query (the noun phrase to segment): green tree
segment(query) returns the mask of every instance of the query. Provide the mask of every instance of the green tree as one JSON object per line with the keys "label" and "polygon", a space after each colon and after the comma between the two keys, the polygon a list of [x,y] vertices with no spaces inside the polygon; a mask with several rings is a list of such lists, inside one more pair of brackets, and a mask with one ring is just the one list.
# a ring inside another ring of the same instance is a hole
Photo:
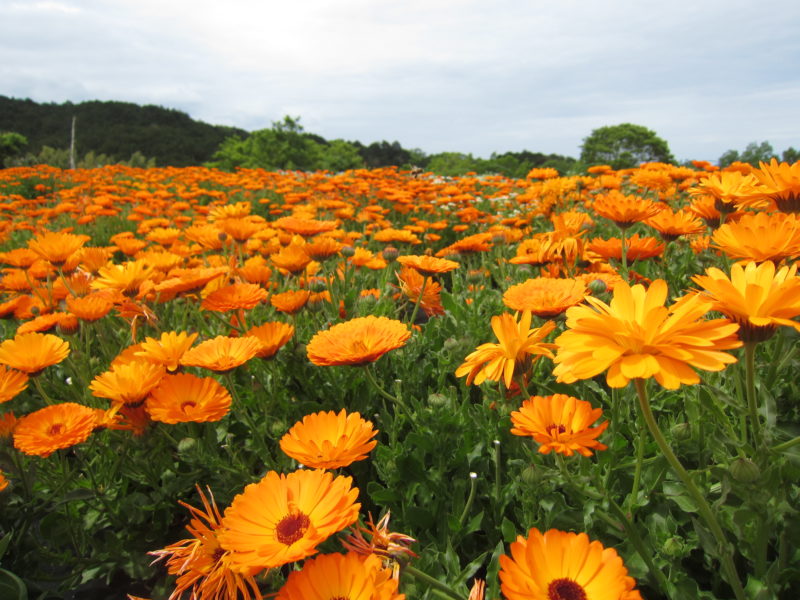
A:
{"label": "green tree", "polygon": [[7,160],[15,157],[19,155],[24,147],[28,144],[28,140],[24,135],[14,132],[0,132],[0,168],[3,168]]}
{"label": "green tree", "polygon": [[790,147],[783,151],[782,156],[782,161],[791,164],[800,161],[800,150],[797,150],[792,147]]}
{"label": "green tree", "polygon": [[364,161],[355,145],[342,139],[335,139],[325,143],[321,148],[322,152],[319,168],[330,171],[337,172],[364,167]]}
{"label": "green tree", "polygon": [[768,141],[765,141],[760,143],[754,142],[749,143],[745,149],[741,154],[739,160],[742,162],[748,163],[758,168],[760,162],[769,162],[772,158],[776,156],[773,147]]}
{"label": "green tree", "polygon": [[437,154],[431,155],[426,168],[430,171],[437,174],[445,176],[459,176],[469,172],[478,170],[478,161],[470,154],[466,154],[454,152],[443,152]]}
{"label": "green tree", "polygon": [[602,164],[607,164],[616,169],[635,167],[644,162],[655,161],[669,163],[675,162],[666,141],[661,138],[653,131],[643,126],[627,123],[617,125],[607,126],[593,130],[589,136],[583,140],[581,155],[581,161],[587,166]]}

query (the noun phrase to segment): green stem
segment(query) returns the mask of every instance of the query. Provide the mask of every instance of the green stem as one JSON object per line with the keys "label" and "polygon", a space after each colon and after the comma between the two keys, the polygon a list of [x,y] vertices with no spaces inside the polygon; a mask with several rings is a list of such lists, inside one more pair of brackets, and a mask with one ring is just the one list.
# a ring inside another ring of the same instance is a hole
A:
{"label": "green stem", "polygon": [[459,518],[459,526],[463,526],[464,523],[474,502],[477,489],[477,474],[473,472],[469,473],[470,481],[470,491],[463,510]]}
{"label": "green stem", "polygon": [[800,444],[800,436],[799,436],[792,439],[772,447],[770,451],[777,452],[782,452],[791,448],[799,444]]}
{"label": "green stem", "polygon": [[644,451],[646,430],[643,424],[640,416],[637,420],[638,436],[636,442],[637,450],[632,488],[628,500],[628,510],[631,510],[633,505],[637,501],[641,480],[641,476],[644,457]]}
{"label": "green stem", "polygon": [[410,325],[414,325],[423,296],[427,281],[429,277],[423,276],[423,280],[420,291],[412,312],[410,320]]}
{"label": "green stem", "polygon": [[425,583],[435,590],[437,590],[442,592],[449,597],[455,600],[463,600],[462,596],[455,592],[452,588],[429,575],[419,570],[412,566],[408,565],[403,568],[402,572],[412,576],[417,580]]}
{"label": "green stem", "polygon": [[271,452],[252,417],[249,410],[249,407],[245,406],[238,396],[231,372],[229,370],[224,376],[235,405],[251,431],[251,435],[257,439],[263,453],[262,461],[267,464],[272,461],[272,457]]}
{"label": "green stem", "polygon": [[628,272],[627,251],[626,240],[626,228],[620,226],[621,236],[621,262],[623,273],[623,278],[625,281],[629,281]]}
{"label": "green stem", "polygon": [[499,503],[500,502],[501,480],[501,472],[500,445],[500,440],[493,440],[494,450],[494,468],[495,474],[494,489],[495,501]]}
{"label": "green stem", "polygon": [[384,398],[401,407],[403,411],[407,413],[410,417],[411,414],[408,408],[400,398],[389,393],[378,383],[368,364],[364,368],[367,378],[378,393]]}
{"label": "green stem", "polygon": [[639,406],[649,429],[664,456],[675,473],[681,480],[698,509],[700,515],[710,530],[716,540],[723,569],[732,588],[737,600],[745,600],[746,596],[732,558],[731,548],[725,535],[711,508],[689,474],[669,446],[659,427],[650,407],[644,380],[637,377],[634,382],[639,400]]}
{"label": "green stem", "polygon": [[751,434],[754,447],[760,447],[762,438],[760,422],[759,420],[755,384],[755,358],[756,342],[747,342],[744,346],[746,377],[746,391]]}
{"label": "green stem", "polygon": [[54,401],[48,396],[39,380],[39,375],[35,375],[31,377],[31,378],[38,392],[42,397],[47,405],[53,405]]}

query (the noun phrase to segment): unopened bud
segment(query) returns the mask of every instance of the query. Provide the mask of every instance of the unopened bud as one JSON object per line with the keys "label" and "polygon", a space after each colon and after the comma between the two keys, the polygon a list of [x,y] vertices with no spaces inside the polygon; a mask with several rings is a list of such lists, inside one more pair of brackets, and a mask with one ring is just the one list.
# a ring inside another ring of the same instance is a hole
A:
{"label": "unopened bud", "polygon": [[761,473],[758,465],[749,459],[740,457],[734,460],[730,465],[729,469],[732,476],[737,482],[744,483],[755,483],[760,477]]}
{"label": "unopened bud", "polygon": [[609,289],[607,285],[602,279],[594,279],[588,284],[588,288],[592,294],[600,294],[605,292]]}
{"label": "unopened bud", "polygon": [[348,257],[352,257],[355,253],[355,249],[351,246],[344,246],[340,251],[343,256]]}

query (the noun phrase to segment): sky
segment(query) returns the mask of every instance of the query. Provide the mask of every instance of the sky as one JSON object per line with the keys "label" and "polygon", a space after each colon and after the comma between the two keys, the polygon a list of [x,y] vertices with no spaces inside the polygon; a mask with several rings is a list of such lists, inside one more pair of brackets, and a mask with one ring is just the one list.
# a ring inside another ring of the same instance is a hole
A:
{"label": "sky", "polygon": [[751,142],[769,141],[777,152],[800,145],[800,1],[680,0],[657,2],[626,0],[292,0],[0,0],[0,95],[43,102],[113,100],[175,108],[207,123],[240,127],[249,131],[266,128],[286,115],[300,118],[306,132],[368,144],[382,139],[431,154],[450,150],[480,156],[520,150],[578,156],[583,139],[598,127],[630,122],[647,127],[667,141],[676,159],[716,160],[728,149],[742,150]]}

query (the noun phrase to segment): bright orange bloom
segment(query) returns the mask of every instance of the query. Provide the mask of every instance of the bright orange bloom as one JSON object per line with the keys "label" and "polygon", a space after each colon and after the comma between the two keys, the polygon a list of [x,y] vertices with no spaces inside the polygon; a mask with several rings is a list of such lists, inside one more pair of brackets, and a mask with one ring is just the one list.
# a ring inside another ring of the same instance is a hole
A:
{"label": "bright orange bloom", "polygon": [[276,267],[283,269],[292,273],[298,273],[304,270],[312,261],[311,257],[306,253],[304,248],[305,244],[300,237],[296,237],[289,246],[284,247],[277,253],[271,255],[270,259]]}
{"label": "bright orange bloom", "polygon": [[257,355],[260,348],[258,340],[252,337],[245,337],[237,338],[222,336],[218,336],[210,340],[205,341],[187,351],[180,360],[180,364],[184,366],[192,366],[204,368],[220,372],[225,372],[237,368]]}
{"label": "bright orange bloom", "polygon": [[335,221],[323,221],[312,219],[308,219],[291,216],[286,216],[278,219],[270,225],[304,237],[310,237],[318,234],[336,229],[339,224]]}
{"label": "bright orange bloom", "polygon": [[684,235],[700,234],[706,232],[706,227],[702,221],[692,212],[685,210],[674,212],[667,208],[661,211],[656,215],[646,220],[645,223],[658,231],[662,239],[666,241],[672,241]]}
{"label": "bright orange bloom", "polygon": [[[665,245],[657,240],[657,238],[649,236],[644,236],[640,237],[638,233],[626,238],[627,257],[628,261],[640,260],[661,256],[665,249]],[[595,253],[605,259],[621,259],[622,253],[622,243],[620,238],[611,238],[607,240],[599,238],[594,238],[587,247],[587,251]]]}
{"label": "bright orange bloom", "polygon": [[343,408],[337,415],[332,411],[315,413],[306,416],[292,427],[280,440],[280,446],[282,451],[306,467],[325,469],[334,469],[347,466],[356,461],[364,460],[377,443],[373,438],[377,435],[378,431],[374,429],[371,422],[363,419],[358,412],[347,414]]}
{"label": "bright orange bloom", "polygon": [[198,485],[197,489],[203,504],[202,510],[182,501],[178,502],[190,511],[192,518],[186,529],[192,537],[149,553],[157,557],[156,562],[165,559],[168,574],[177,575],[176,586],[167,600],[179,600],[187,589],[191,591],[191,598],[214,600],[260,600],[262,595],[253,576],[262,569],[232,569],[229,552],[221,548],[218,538],[222,517],[211,492],[208,488],[208,500]]}
{"label": "bright orange bloom", "polygon": [[726,223],[718,228],[712,236],[713,245],[733,259],[753,260],[757,262],[772,261],[777,263],[786,258],[794,258],[800,255],[800,217],[794,214],[777,213],[771,214],[763,213],[749,214],[744,215],[735,223]]}
{"label": "bright orange bloom", "polygon": [[519,411],[511,412],[512,425],[511,434],[533,437],[540,445],[539,452],[547,455],[551,450],[569,457],[577,452],[586,457],[592,456],[592,450],[604,450],[608,447],[595,440],[608,427],[608,420],[596,427],[591,427],[602,414],[602,408],[592,409],[591,403],[563,394],[555,394],[547,397],[534,396],[524,401]]}
{"label": "bright orange bloom", "polygon": [[9,482],[4,473],[0,470],[0,492],[1,492],[7,488],[9,484]]}
{"label": "bright orange bloom", "polygon": [[800,212],[800,160],[791,165],[785,162],[778,163],[777,159],[772,158],[769,164],[761,162],[759,170],[755,170],[753,174],[762,186],[762,193],[773,202],[778,209],[783,212]]}
{"label": "bright orange bloom", "polygon": [[62,265],[91,238],[86,235],[77,235],[69,233],[55,232],[48,231],[38,235],[28,242],[28,247],[39,255],[40,257],[57,266]]}
{"label": "bright orange bloom", "polygon": [[84,321],[96,321],[107,315],[113,307],[113,303],[106,294],[98,293],[93,293],[83,297],[67,296],[66,303],[68,310],[78,318]]}
{"label": "bright orange bloom", "polygon": [[183,355],[192,345],[198,336],[198,333],[177,332],[172,331],[162,333],[159,339],[148,337],[140,345],[139,351],[134,352],[136,356],[153,363],[163,365],[169,372],[175,372],[180,366],[180,360]]}
{"label": "bright orange bloom", "polygon": [[758,208],[763,208],[767,205],[762,199],[764,195],[756,177],[752,174],[744,174],[738,171],[719,171],[708,175],[698,183],[696,187],[689,190],[689,194],[695,196],[707,195],[713,198],[715,207],[720,213],[727,214],[746,206],[750,206]]}
{"label": "bright orange bloom", "polygon": [[364,555],[374,554],[384,559],[397,559],[405,556],[418,557],[408,546],[417,542],[414,538],[399,532],[392,532],[389,528],[390,513],[388,510],[376,525],[373,521],[371,514],[369,515],[366,527],[357,522],[348,535],[340,540],[346,550]]}
{"label": "bright orange bloom", "polygon": [[300,571],[294,571],[289,574],[286,582],[277,595],[276,600],[405,600],[405,595],[398,593],[398,581],[392,577],[392,570],[384,567],[380,558],[373,556],[361,556],[355,553],[341,554],[336,553],[323,555],[306,561]]}
{"label": "bright orange bloom", "polygon": [[259,285],[250,283],[234,283],[218,289],[209,294],[203,301],[201,305],[202,309],[218,312],[225,312],[242,309],[247,310],[251,309],[266,300],[268,295],[266,290]]}
{"label": "bright orange bloom", "polygon": [[785,266],[776,271],[775,265],[769,261],[759,264],[751,261],[744,266],[737,264],[732,266],[730,279],[722,271],[714,267],[708,268],[705,276],[697,275],[691,279],[705,290],[703,295],[715,300],[711,308],[725,315],[740,326],[738,336],[745,342],[755,342],[767,340],[773,335],[779,325],[792,327],[800,332],[800,323],[792,319],[800,314],[800,279],[797,275],[797,265]]}
{"label": "bright orange bloom", "polygon": [[431,275],[449,272],[460,267],[460,263],[448,259],[440,258],[424,255],[406,255],[404,256],[398,256],[396,260],[403,266],[410,267],[423,275]]}
{"label": "bright orange bloom", "polygon": [[19,335],[10,340],[6,340],[0,343],[0,363],[34,376],[47,367],[59,363],[69,355],[70,351],[69,343],[55,335],[32,332]]}
{"label": "bright orange bloom", "polygon": [[419,301],[419,305],[426,315],[430,316],[435,315],[441,315],[445,312],[441,302],[441,284],[435,281],[431,278],[423,275],[415,269],[408,267],[403,267],[400,272],[396,274],[399,282],[401,292],[408,298],[409,302],[414,303]]}
{"label": "bright orange bloom", "polygon": [[543,277],[529,279],[519,284],[514,285],[507,289],[503,296],[503,302],[508,308],[518,311],[529,311],[533,314],[545,318],[552,317],[564,312],[568,308],[582,302],[588,291],[584,281],[573,279],[559,279]]}
{"label": "bright orange bloom", "polygon": [[113,403],[133,405],[140,403],[161,380],[165,374],[165,366],[144,360],[136,360],[122,364],[114,365],[107,371],[95,377],[89,386],[94,396],[110,399]]}
{"label": "bright orange bloom", "polygon": [[219,537],[221,548],[230,551],[231,560],[236,568],[270,568],[300,560],[315,553],[319,544],[357,520],[360,504],[356,502],[358,489],[352,487],[352,477],[335,476],[329,472],[318,470],[299,470],[286,475],[270,471],[259,482],[246,486],[243,492],[235,497],[231,505],[225,512]]}
{"label": "bright orange bloom", "polygon": [[0,364],[0,403],[6,402],[12,399],[25,390],[28,384],[29,378],[27,374],[23,372],[8,368]]}
{"label": "bright orange bloom", "polygon": [[186,373],[166,375],[151,392],[145,402],[145,408],[152,420],[172,424],[183,422],[209,422],[221,420],[229,411],[232,399],[229,391],[211,377],[202,378]]}
{"label": "bright orange bloom", "polygon": [[585,533],[578,534],[551,529],[543,534],[536,528],[531,528],[526,539],[519,535],[510,548],[510,555],[501,555],[499,560],[501,569],[499,573],[502,595],[509,600],[641,600],[641,596],[635,588],[635,580],[629,576],[622,560],[613,548],[604,548],[599,541],[590,541]]}
{"label": "bright orange bloom", "polygon": [[320,331],[314,335],[307,345],[307,354],[310,361],[319,366],[351,365],[358,366],[373,362],[391,350],[404,346],[411,334],[407,326],[400,321],[383,317],[370,316],[353,319],[336,325],[327,330]]}
{"label": "bright orange bloom", "polygon": [[95,426],[95,412],[93,408],[70,402],[45,407],[20,418],[13,432],[14,446],[25,454],[39,456],[45,458],[57,450],[70,447],[86,440],[91,434]]}
{"label": "bright orange bloom", "polygon": [[352,265],[358,267],[365,267],[374,270],[379,270],[385,268],[387,265],[386,261],[380,256],[376,256],[373,252],[365,248],[357,247],[352,255],[348,257],[348,262]]}
{"label": "bright orange bloom", "polygon": [[0,413],[0,438],[6,438],[11,437],[18,421],[13,412]]}
{"label": "bright orange bloom", "polygon": [[323,260],[337,254],[343,247],[343,245],[337,241],[329,237],[320,237],[308,242],[305,247],[306,253],[315,260]]}
{"label": "bright orange bloom", "polygon": [[606,381],[610,387],[624,387],[632,379],[653,377],[665,388],[676,389],[682,384],[697,384],[700,378],[691,367],[718,372],[737,359],[723,351],[742,346],[735,334],[739,326],[726,319],[703,320],[704,315],[711,309],[712,301],[695,294],[684,296],[669,308],[664,306],[667,296],[667,283],[656,279],[647,290],[640,283],[631,287],[625,282],[616,283],[610,305],[592,297],[585,298],[587,303],[567,310],[567,330],[554,341],[558,348],[554,372],[559,382],[572,383],[580,379],[587,379],[606,371]]}
{"label": "bright orange bloom", "polygon": [[484,600],[485,596],[485,580],[475,578],[467,600]]}
{"label": "bright orange bloom", "polygon": [[310,290],[291,290],[281,293],[275,294],[270,297],[270,304],[277,310],[289,314],[294,314],[303,308],[308,301],[311,294]]}
{"label": "bright orange bloom", "polygon": [[286,323],[278,322],[268,322],[250,328],[244,335],[256,338],[260,344],[260,349],[256,355],[258,358],[267,359],[275,356],[278,350],[286,344],[294,334],[295,330],[294,326]]}
{"label": "bright orange bloom", "polygon": [[654,216],[663,209],[664,205],[633,195],[625,195],[617,190],[611,190],[606,194],[601,194],[596,197],[592,206],[594,212],[613,221],[622,229],[626,229],[634,224]]}
{"label": "bright orange bloom", "polygon": [[135,296],[138,292],[140,285],[152,275],[154,268],[148,263],[141,261],[132,261],[119,265],[115,264],[101,268],[98,272],[98,277],[92,282],[91,287],[96,290],[107,289],[115,289],[129,296]]}
{"label": "bright orange bloom", "polygon": [[555,348],[554,344],[546,343],[542,341],[555,327],[555,322],[549,321],[538,328],[530,329],[532,314],[526,311],[522,313],[518,321],[510,312],[491,318],[491,326],[499,343],[488,343],[478,346],[475,351],[467,356],[464,363],[454,372],[457,377],[467,375],[466,383],[479,385],[487,379],[494,381],[504,381],[506,388],[510,388],[514,374],[527,372],[531,365],[542,356],[553,358],[551,350]]}

